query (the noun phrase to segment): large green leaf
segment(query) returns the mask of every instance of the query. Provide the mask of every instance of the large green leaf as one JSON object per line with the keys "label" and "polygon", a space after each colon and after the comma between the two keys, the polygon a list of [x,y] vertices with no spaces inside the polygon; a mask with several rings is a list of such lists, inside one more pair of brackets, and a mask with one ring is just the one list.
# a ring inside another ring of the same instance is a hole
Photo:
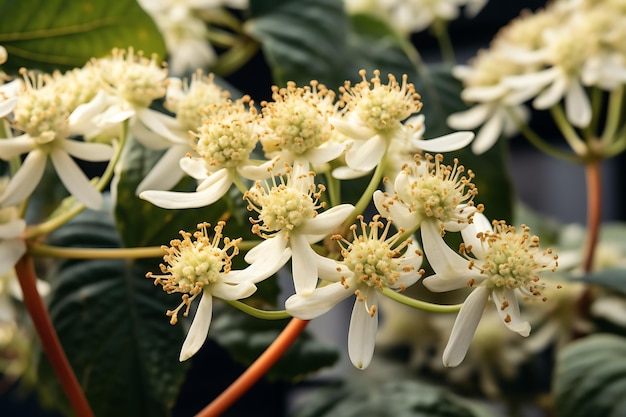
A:
{"label": "large green leaf", "polygon": [[295,413],[294,417],[468,417],[491,416],[486,410],[453,395],[444,389],[412,380],[398,379],[386,382],[378,381],[364,382],[365,377],[358,380],[349,380],[345,384],[332,386],[319,390]]}
{"label": "large green leaf", "polygon": [[[145,278],[146,270],[154,269],[157,259],[146,265],[129,261],[93,259],[89,260],[68,260],[60,262],[50,271],[49,280],[53,287],[49,307],[51,317],[68,357],[96,415],[100,417],[167,416],[176,398],[186,370],[186,365],[179,363],[178,357],[184,336],[182,326],[171,326],[165,312],[175,301]],[[119,239],[111,217],[107,212],[88,212],[83,213],[51,236],[50,243],[70,247],[119,247]],[[46,361],[42,361],[40,389],[44,403],[67,410],[66,399]]]}
{"label": "large green leaf", "polygon": [[148,54],[155,53],[164,58],[165,50],[162,38],[151,18],[141,9],[135,0],[31,0],[27,1],[1,0],[0,5],[0,42],[8,51],[9,59],[5,66],[6,72],[14,72],[22,66],[46,70],[65,69],[82,66],[92,57],[107,55],[113,47],[127,48],[131,46]]}
{"label": "large green leaf", "polygon": [[574,417],[600,416],[617,417],[626,415],[626,358],[626,339],[617,335],[605,334],[597,334],[572,343],[560,352],[555,372],[554,387],[557,414],[561,416]]}
{"label": "large green leaf", "polygon": [[[247,366],[253,363],[269,346],[276,338],[289,320],[270,321],[254,318],[229,307],[221,310],[212,323],[209,337],[213,338],[221,345],[227,349],[235,360]],[[294,343],[268,372],[267,377],[274,380],[293,380],[325,367],[333,365],[338,360],[338,352],[332,347],[326,345],[315,339],[305,330]]]}
{"label": "large green leaf", "polygon": [[317,80],[333,88],[343,83],[344,51],[347,25],[347,18],[341,1],[335,0],[250,0],[250,18],[245,26],[248,34],[260,41],[266,58],[271,67],[274,79],[277,84],[283,85],[288,81],[293,81],[300,85],[307,85],[312,80]]}

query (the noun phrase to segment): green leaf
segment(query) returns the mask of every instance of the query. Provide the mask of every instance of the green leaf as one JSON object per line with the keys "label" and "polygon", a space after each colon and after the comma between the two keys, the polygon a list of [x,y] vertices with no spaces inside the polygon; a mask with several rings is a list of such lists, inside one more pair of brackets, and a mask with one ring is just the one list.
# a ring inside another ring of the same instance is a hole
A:
{"label": "green leaf", "polygon": [[576,279],[587,283],[599,285],[609,289],[617,291],[623,294],[626,294],[626,269],[622,268],[611,268],[590,273],[582,276]]}
{"label": "green leaf", "polygon": [[562,350],[557,359],[557,365],[555,370],[554,387],[556,410],[558,415],[570,417],[606,416],[616,417],[626,415],[626,362],[624,358],[626,354],[626,338],[609,334],[597,334],[572,343]]}
{"label": "green leaf", "polygon": [[[230,307],[217,311],[208,335],[226,348],[235,360],[247,366],[253,363],[269,346],[276,338],[289,321],[287,320],[271,321],[254,318]],[[288,381],[305,376],[322,368],[333,365],[338,359],[337,350],[314,339],[310,334],[304,331],[266,375],[271,380],[284,380]]]}
{"label": "green leaf", "polygon": [[456,396],[441,388],[411,380],[393,380],[388,382],[372,381],[368,384],[361,379],[357,380],[350,380],[341,385],[337,384],[316,391],[309,401],[297,410],[293,417],[428,417],[485,417],[490,415],[487,411]]}
{"label": "green leaf", "polygon": [[[160,157],[162,153],[147,149],[131,139],[126,145],[117,168],[118,169],[117,198],[115,210],[115,218],[124,246],[130,247],[149,246],[159,246],[179,237],[179,231],[184,230],[193,233],[196,229],[196,225],[205,221],[214,225],[228,210],[227,197],[206,208],[177,210],[163,209],[137,197],[136,188]],[[190,192],[195,190],[195,180],[187,178],[173,190]],[[230,232],[228,227],[224,232]]]}
{"label": "green leaf", "polygon": [[[49,280],[53,288],[49,304],[50,314],[66,353],[96,415],[100,417],[168,416],[186,372],[187,365],[179,362],[178,357],[184,337],[182,326],[171,326],[165,312],[177,301],[153,285],[152,280],[145,278],[145,272],[156,267],[157,259],[146,265],[129,261],[94,259],[60,261],[50,272]],[[119,239],[111,217],[107,212],[86,211],[52,235],[49,243],[69,247],[119,247]],[[44,403],[68,410],[68,405],[55,377],[46,361],[42,361],[39,389]]]}
{"label": "green leaf", "polygon": [[54,69],[66,69],[83,66],[90,58],[103,56],[109,53],[113,47],[127,48],[131,46],[148,54],[157,53],[162,59],[165,55],[164,42],[153,21],[140,7],[135,0],[118,0],[114,1],[100,0],[35,0],[23,1],[5,0],[0,2],[0,44],[6,48],[10,58],[3,68],[10,73],[15,72],[22,66],[50,71]]}
{"label": "green leaf", "polygon": [[250,0],[250,18],[246,23],[245,29],[249,35],[261,42],[263,51],[272,71],[275,83],[285,85],[287,81],[293,81],[300,85],[308,85],[311,80],[317,80],[331,88],[343,84],[344,53],[346,34],[348,23],[342,2],[337,0]]}

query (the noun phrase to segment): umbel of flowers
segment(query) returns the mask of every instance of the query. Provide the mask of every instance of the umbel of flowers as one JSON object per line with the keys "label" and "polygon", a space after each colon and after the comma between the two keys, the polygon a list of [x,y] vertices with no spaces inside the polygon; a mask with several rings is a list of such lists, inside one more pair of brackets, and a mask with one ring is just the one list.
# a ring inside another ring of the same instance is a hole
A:
{"label": "umbel of flowers", "polygon": [[[84,67],[62,74],[33,74],[23,70],[23,78],[0,87],[0,116],[8,134],[0,140],[0,158],[10,162],[12,169],[0,188],[0,256],[3,273],[27,250],[21,235],[37,236],[25,223],[17,206],[29,200],[50,160],[71,196],[68,214],[58,216],[66,222],[77,207],[99,208],[104,200],[100,192],[111,179],[115,188],[116,164],[131,134],[140,145],[165,152],[136,190],[139,197],[165,209],[205,208],[227,195],[245,200],[250,227],[256,241],[227,236],[228,224],[222,219],[198,219],[197,231],[184,231],[166,247],[160,271],[146,274],[168,293],[181,293],[181,304],[166,313],[173,325],[189,314],[195,301],[199,302],[180,354],[181,361],[191,357],[202,347],[210,327],[214,298],[236,303],[253,295],[259,282],[272,277],[290,261],[294,292],[285,301],[285,315],[307,320],[320,316],[348,297],[355,296],[348,337],[348,352],[353,365],[365,370],[372,360],[378,323],[380,298],[387,296],[414,307],[413,299],[399,294],[421,279],[432,291],[447,291],[464,287],[471,290],[458,315],[442,360],[446,366],[457,366],[464,357],[488,299],[498,306],[503,327],[527,337],[531,326],[521,319],[517,297],[544,299],[542,273],[556,269],[556,257],[550,249],[540,250],[538,240],[525,225],[518,229],[501,220],[492,223],[484,216],[473,174],[456,159],[447,162],[443,152],[464,148],[473,138],[472,132],[460,132],[425,140],[421,98],[407,78],[375,72],[370,79],[363,70],[357,83],[346,82],[337,92],[313,80],[306,86],[273,87],[272,101],[262,102],[260,112],[248,95],[235,100],[214,83],[213,75],[194,74],[190,81],[167,77],[165,66],[134,51],[114,50],[112,56],[93,60]],[[346,202],[341,196],[340,180],[358,177],[370,178],[358,201]],[[90,181],[70,156],[87,161],[110,161],[101,178]],[[170,191],[184,175],[196,180],[195,192]],[[458,254],[443,239],[447,233],[461,233],[463,243]],[[150,109],[153,101],[162,99],[171,115]],[[423,278],[425,258],[436,274]],[[440,312],[441,306],[422,302],[421,307]],[[235,257],[242,257],[245,268],[234,269]],[[379,212],[366,219],[364,212],[369,206]],[[419,230],[423,248],[414,236]],[[250,305],[245,311],[256,314]]]}

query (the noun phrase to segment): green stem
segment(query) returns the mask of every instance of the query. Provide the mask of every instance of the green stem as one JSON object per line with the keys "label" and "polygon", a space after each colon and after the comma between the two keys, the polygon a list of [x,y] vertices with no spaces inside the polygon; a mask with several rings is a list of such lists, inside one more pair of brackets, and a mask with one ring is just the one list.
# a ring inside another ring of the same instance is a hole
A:
{"label": "green stem", "polygon": [[582,140],[566,117],[561,106],[560,105],[556,105],[549,108],[554,121],[564,137],[574,152],[580,156],[584,156],[587,154],[588,148],[584,141]]}
{"label": "green stem", "polygon": [[438,42],[444,62],[451,66],[455,64],[456,62],[453,45],[449,35],[447,21],[438,18],[433,21],[432,27]]}
{"label": "green stem", "polygon": [[155,258],[162,257],[165,251],[160,247],[117,248],[78,248],[58,247],[49,245],[33,243],[29,248],[29,252],[34,255],[45,257],[49,257],[71,259],[126,259]]}
{"label": "green stem", "polygon": [[532,129],[516,115],[515,116],[514,112],[509,110],[508,113],[512,118],[521,134],[536,148],[540,151],[546,154],[565,161],[576,163],[581,163],[581,157],[572,154],[550,144],[543,139]]}
{"label": "green stem", "polygon": [[293,317],[284,310],[270,311],[258,309],[242,302],[239,301],[221,300],[227,303],[245,313],[251,316],[262,319],[267,320],[280,320],[292,318]]}
{"label": "green stem", "polygon": [[242,195],[245,195],[248,191],[248,187],[244,184],[239,176],[236,171],[231,173],[232,174],[233,182]]}
{"label": "green stem", "polygon": [[[40,224],[30,227],[26,230],[25,237],[29,239],[50,233],[69,221],[86,208],[83,204],[77,203],[70,209]],[[96,188],[101,192],[109,182],[114,173],[115,168],[124,148],[128,133],[128,119],[122,123],[122,133],[113,158],[109,161],[108,165],[96,184]]]}
{"label": "green stem", "polygon": [[335,207],[341,203],[341,192],[340,185],[339,181],[335,178],[328,172],[326,176],[328,187],[328,193],[331,207]]}
{"label": "green stem", "polygon": [[383,295],[394,300],[411,307],[425,311],[436,313],[455,313],[459,311],[463,304],[449,305],[440,305],[418,300],[408,297],[389,288],[385,287],[382,291]]}
{"label": "green stem", "polygon": [[601,141],[605,145],[607,145],[615,139],[619,126],[620,120],[622,117],[622,107],[624,95],[624,85],[621,85],[609,94],[609,101],[606,122]]}
{"label": "green stem", "polygon": [[259,43],[250,38],[243,38],[234,43],[233,46],[224,53],[220,55],[216,63],[210,69],[215,73],[223,77],[233,73],[240,68],[252,58],[259,49]]}

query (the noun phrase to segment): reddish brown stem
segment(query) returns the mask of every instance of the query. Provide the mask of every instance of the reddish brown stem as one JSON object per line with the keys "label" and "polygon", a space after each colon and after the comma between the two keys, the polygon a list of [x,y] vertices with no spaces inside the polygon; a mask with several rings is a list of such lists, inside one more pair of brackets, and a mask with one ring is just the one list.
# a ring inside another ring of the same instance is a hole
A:
{"label": "reddish brown stem", "polygon": [[277,338],[259,358],[232,384],[208,405],[195,416],[198,417],[213,417],[218,416],[226,410],[250,389],[276,362],[293,343],[308,324],[308,320],[302,320],[293,318]]}
{"label": "reddish brown stem", "polygon": [[583,268],[585,272],[590,272],[593,267],[593,263],[597,245],[601,218],[602,185],[601,182],[601,165],[599,161],[594,161],[585,165],[585,170],[587,189],[587,239],[585,251]]}
{"label": "reddish brown stem", "polygon": [[26,254],[17,262],[15,269],[22,290],[24,303],[29,313],[42,345],[43,350],[47,357],[77,417],[93,417],[94,415],[63,350],[45,305],[37,290],[36,281],[37,280],[31,255]]}

